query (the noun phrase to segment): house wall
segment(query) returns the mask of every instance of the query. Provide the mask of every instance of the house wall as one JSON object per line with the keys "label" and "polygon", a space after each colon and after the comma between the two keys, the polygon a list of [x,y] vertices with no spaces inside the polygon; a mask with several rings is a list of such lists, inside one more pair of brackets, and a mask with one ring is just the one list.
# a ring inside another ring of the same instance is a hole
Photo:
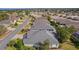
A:
{"label": "house wall", "polygon": [[31,46],[32,48],[33,44],[23,44],[26,46]]}
{"label": "house wall", "polygon": [[53,48],[58,48],[59,46],[59,44],[54,44],[50,47]]}
{"label": "house wall", "polygon": [[[50,45],[49,48],[58,48],[59,46],[59,44],[52,44],[54,45]],[[34,45],[32,44],[25,44],[23,45],[32,47]]]}

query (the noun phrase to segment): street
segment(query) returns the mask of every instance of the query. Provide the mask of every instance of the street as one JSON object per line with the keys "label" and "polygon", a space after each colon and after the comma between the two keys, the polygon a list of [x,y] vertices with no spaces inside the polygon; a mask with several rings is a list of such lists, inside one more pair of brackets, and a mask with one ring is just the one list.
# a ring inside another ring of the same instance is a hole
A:
{"label": "street", "polygon": [[66,24],[68,26],[72,25],[73,26],[77,29],[79,29],[79,21],[77,21],[65,18],[57,16],[54,16],[51,18],[58,22],[62,24]]}
{"label": "street", "polygon": [[18,33],[22,30],[25,25],[26,27],[26,23],[27,25],[29,21],[27,18],[23,23],[24,24],[21,24],[12,32],[0,42],[0,50],[4,50],[11,39]]}

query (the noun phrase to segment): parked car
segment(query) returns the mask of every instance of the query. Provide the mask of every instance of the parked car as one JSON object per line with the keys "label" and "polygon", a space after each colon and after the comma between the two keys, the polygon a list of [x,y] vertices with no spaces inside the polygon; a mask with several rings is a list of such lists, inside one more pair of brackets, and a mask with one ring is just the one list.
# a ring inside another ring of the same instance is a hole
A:
{"label": "parked car", "polygon": [[72,40],[74,43],[78,42],[79,44],[79,32],[75,32],[75,34],[74,32],[72,36]]}

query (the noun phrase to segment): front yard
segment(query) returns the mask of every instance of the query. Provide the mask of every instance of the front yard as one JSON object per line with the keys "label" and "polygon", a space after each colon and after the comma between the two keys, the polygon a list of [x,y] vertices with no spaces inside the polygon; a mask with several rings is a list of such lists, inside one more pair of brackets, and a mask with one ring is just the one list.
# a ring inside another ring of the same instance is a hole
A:
{"label": "front yard", "polygon": [[61,44],[60,45],[60,49],[67,50],[79,50],[73,45],[75,44],[71,43],[66,42]]}

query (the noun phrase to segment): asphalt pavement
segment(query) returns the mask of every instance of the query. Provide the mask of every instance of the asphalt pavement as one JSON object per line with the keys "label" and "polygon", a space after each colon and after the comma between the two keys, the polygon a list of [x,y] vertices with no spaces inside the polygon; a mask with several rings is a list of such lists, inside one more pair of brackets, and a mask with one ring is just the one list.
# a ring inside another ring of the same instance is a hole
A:
{"label": "asphalt pavement", "polygon": [[26,24],[28,24],[29,20],[27,18],[23,23],[19,25],[16,29],[3,39],[0,43],[0,50],[4,50],[5,49],[7,45],[13,37],[23,29]]}

